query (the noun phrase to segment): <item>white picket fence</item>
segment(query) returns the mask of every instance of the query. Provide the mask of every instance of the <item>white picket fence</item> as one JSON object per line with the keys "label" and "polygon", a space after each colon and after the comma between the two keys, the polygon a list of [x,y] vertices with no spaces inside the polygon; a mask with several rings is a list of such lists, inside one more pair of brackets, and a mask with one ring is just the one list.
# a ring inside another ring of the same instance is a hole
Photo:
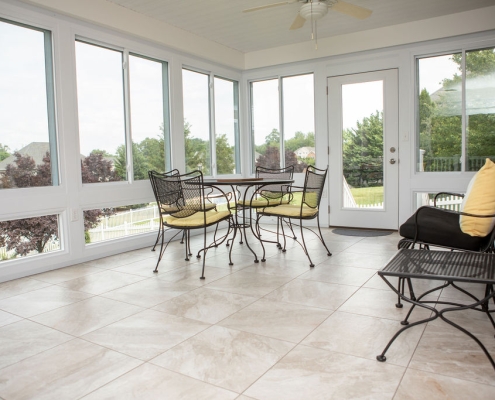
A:
{"label": "white picket fence", "polygon": [[366,205],[358,204],[356,203],[349,186],[346,180],[345,176],[343,176],[343,207],[346,208],[357,208],[378,209],[382,209],[384,205],[384,203],[367,204]]}
{"label": "white picket fence", "polygon": [[90,230],[89,233],[91,243],[123,237],[153,231],[157,231],[159,226],[159,213],[156,206],[150,206],[150,207],[122,212],[103,218],[98,226]]}
{"label": "white picket fence", "polygon": [[[13,250],[8,251],[6,247],[1,247],[0,250],[0,262],[9,259],[16,258],[16,252]],[[43,253],[46,253],[54,251],[60,250],[60,244],[58,239],[54,239],[56,240],[52,240],[46,244],[43,250]],[[39,253],[35,251],[31,251],[27,256],[31,256]]]}

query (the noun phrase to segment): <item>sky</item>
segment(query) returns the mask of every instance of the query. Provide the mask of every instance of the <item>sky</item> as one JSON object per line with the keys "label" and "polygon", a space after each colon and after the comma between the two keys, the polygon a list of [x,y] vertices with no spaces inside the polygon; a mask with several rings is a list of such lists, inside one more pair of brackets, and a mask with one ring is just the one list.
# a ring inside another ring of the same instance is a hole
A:
{"label": "sky", "polygon": [[[0,52],[2,59],[0,66],[0,143],[9,146],[11,151],[19,149],[34,141],[48,141],[47,111],[43,43],[43,32],[0,22]],[[96,148],[115,153],[117,147],[125,143],[122,61],[122,53],[78,42],[76,46],[78,104],[80,143],[80,152],[85,155]],[[136,57],[130,57],[131,123],[134,141],[140,141],[146,137],[158,137],[163,119],[163,103],[161,63]],[[296,131],[314,132],[314,97],[313,74],[283,78],[283,123],[286,140],[292,137]],[[209,136],[208,75],[184,70],[184,116],[191,126],[192,136],[207,140]],[[253,83],[253,102],[252,109],[256,144],[261,144],[273,128],[280,130],[279,111],[278,79]],[[382,108],[383,99],[378,94],[376,83],[346,85],[344,92],[353,106],[344,107],[343,128],[355,127],[356,122]],[[215,78],[215,123],[218,134],[226,133],[232,145],[234,135],[233,82]],[[448,55],[421,59],[419,76],[421,88],[425,87],[431,93],[439,89],[443,79],[458,73],[457,66]]]}

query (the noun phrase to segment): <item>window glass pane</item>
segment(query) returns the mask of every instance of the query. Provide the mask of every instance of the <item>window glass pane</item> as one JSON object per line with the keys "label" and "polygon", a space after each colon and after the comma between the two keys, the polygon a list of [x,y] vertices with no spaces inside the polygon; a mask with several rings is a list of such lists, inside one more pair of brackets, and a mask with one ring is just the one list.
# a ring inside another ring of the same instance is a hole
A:
{"label": "window glass pane", "polygon": [[342,129],[343,179],[343,203],[345,208],[366,208],[383,209],[384,203],[383,177],[384,173],[383,158],[383,80],[342,85],[342,117],[343,125]]}
{"label": "window glass pane", "polygon": [[466,145],[467,161],[466,170],[473,171],[477,171],[484,165],[486,158],[490,158],[495,161],[495,53],[493,48],[466,52],[466,109],[467,131]]}
{"label": "window glass pane", "polygon": [[[449,194],[442,194],[437,197],[436,203],[436,207],[456,211],[461,211],[461,207],[463,198],[461,197]],[[434,200],[436,193],[416,192],[416,200],[415,204],[417,209],[423,206],[435,206],[435,200]]]}
{"label": "window glass pane", "polygon": [[183,93],[184,115],[185,155],[186,167],[186,171],[201,170],[204,175],[211,175],[210,138],[209,95],[209,75],[188,70],[183,69]]}
{"label": "window glass pane", "polygon": [[456,54],[418,59],[419,85],[419,108],[419,128],[418,171],[461,171],[462,125],[462,76],[461,72],[462,54]]}
{"label": "window glass pane", "polygon": [[237,83],[216,77],[214,79],[215,106],[216,154],[216,170],[218,175],[240,173],[236,167],[236,149],[238,133],[238,100]]}
{"label": "window glass pane", "polygon": [[122,206],[112,208],[96,209],[84,211],[84,218],[85,238],[86,244],[110,240],[148,232],[158,232],[159,226],[159,214],[155,203],[141,204]]}
{"label": "window glass pane", "polygon": [[[165,125],[169,122],[165,120],[166,104],[164,97],[164,84],[163,79],[168,79],[164,72],[166,68],[166,63],[130,55],[129,60],[130,99],[131,121],[131,130],[133,145],[132,149],[133,157],[133,171],[135,180],[148,179],[147,170],[154,170],[160,172],[165,172]],[[116,169],[125,168],[125,145],[120,145],[117,151]],[[123,170],[119,175],[124,176]]]}
{"label": "window glass pane", "polygon": [[54,119],[54,109],[51,58],[51,33],[41,31],[0,21],[0,125],[1,129],[0,144],[0,188],[14,188],[57,185],[58,181]]}
{"label": "window glass pane", "polygon": [[254,143],[255,153],[254,158],[256,166],[263,166],[269,168],[280,168],[281,164],[280,155],[279,99],[278,92],[278,79],[254,82],[251,85],[251,98],[252,132]]}
{"label": "window glass pane", "polygon": [[314,123],[314,87],[313,74],[297,76],[287,77],[282,79],[283,91],[283,124],[285,155],[285,166],[295,165],[295,172],[302,172],[309,165],[315,165],[315,146]]}
{"label": "window glass pane", "polygon": [[0,222],[0,261],[29,256],[60,250],[59,233],[59,215],[49,215],[38,217],[12,220]]}
{"label": "window glass pane", "polygon": [[82,183],[97,183],[127,179],[126,170],[116,170],[114,166],[117,151],[120,146],[125,146],[125,131],[122,52],[116,51],[82,42],[76,41],[77,94],[78,100],[79,131],[80,147],[82,162]]}

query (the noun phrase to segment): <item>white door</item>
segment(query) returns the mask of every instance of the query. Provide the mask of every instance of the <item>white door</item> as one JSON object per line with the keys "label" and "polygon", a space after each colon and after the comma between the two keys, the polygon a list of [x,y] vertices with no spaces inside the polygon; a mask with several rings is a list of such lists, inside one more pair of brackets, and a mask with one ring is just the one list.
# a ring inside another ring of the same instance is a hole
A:
{"label": "white door", "polygon": [[361,228],[388,229],[398,229],[398,74],[396,69],[327,78],[328,80],[329,159],[329,183],[330,225]]}

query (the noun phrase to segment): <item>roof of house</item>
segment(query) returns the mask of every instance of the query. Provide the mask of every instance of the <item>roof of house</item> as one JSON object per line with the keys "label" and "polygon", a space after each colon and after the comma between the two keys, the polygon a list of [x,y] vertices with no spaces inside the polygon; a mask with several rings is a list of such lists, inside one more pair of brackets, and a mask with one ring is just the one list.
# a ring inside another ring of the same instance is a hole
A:
{"label": "roof of house", "polygon": [[[50,151],[49,142],[33,142],[17,151],[22,155],[28,155],[32,157],[37,165],[42,164],[44,158],[46,153]],[[6,169],[7,165],[11,164],[15,162],[15,155],[11,155],[0,162],[0,171],[5,171]]]}

